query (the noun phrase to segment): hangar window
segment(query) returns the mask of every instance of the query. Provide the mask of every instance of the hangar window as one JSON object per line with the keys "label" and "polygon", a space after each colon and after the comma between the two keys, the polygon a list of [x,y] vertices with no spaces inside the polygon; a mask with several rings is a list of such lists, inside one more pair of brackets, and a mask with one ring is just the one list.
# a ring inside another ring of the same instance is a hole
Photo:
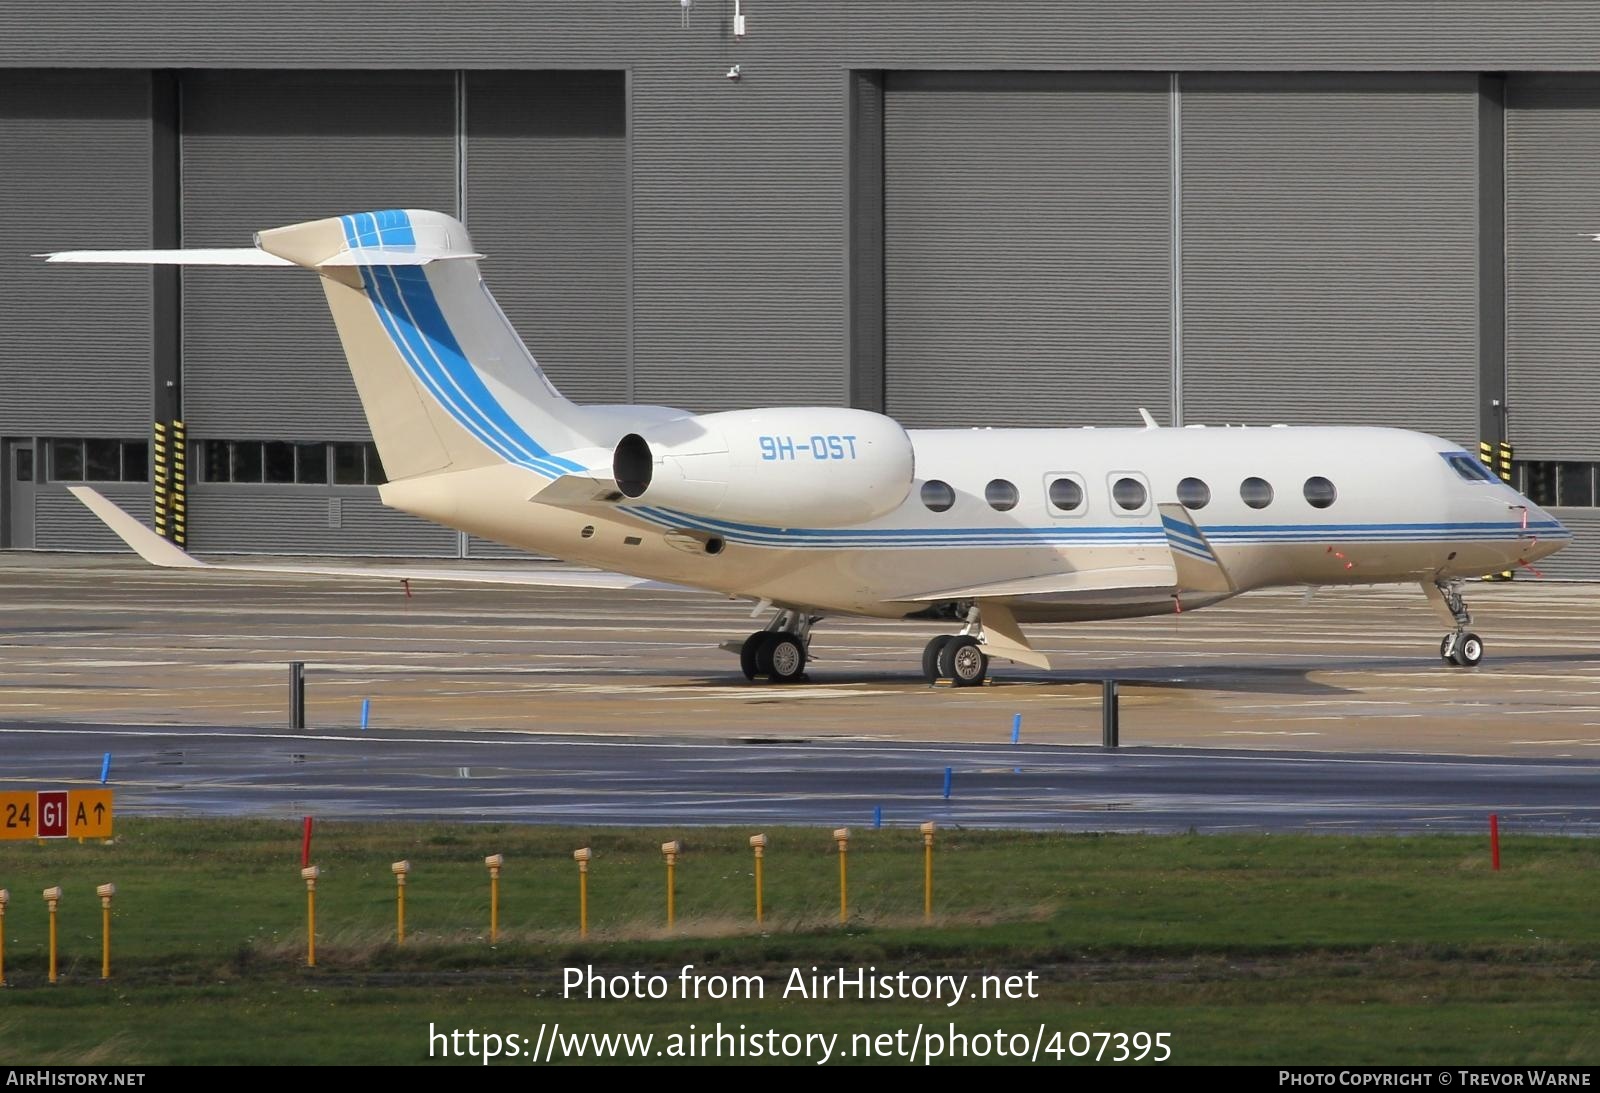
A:
{"label": "hangar window", "polygon": [[1240,492],[1241,497],[1245,504],[1254,509],[1264,509],[1273,502],[1274,494],[1272,486],[1262,478],[1256,477],[1248,477],[1241,483]]}
{"label": "hangar window", "polygon": [[1319,476],[1314,476],[1307,479],[1304,484],[1303,491],[1306,501],[1314,508],[1325,509],[1331,506],[1337,498],[1337,491],[1333,483],[1325,477]]}
{"label": "hangar window", "polygon": [[1131,477],[1121,477],[1114,482],[1112,490],[1112,499],[1118,507],[1127,511],[1136,511],[1144,507],[1147,502],[1148,492],[1143,483]]}
{"label": "hangar window", "polygon": [[1081,484],[1072,478],[1063,477],[1052,480],[1048,487],[1049,500],[1052,507],[1062,512],[1074,512],[1082,509],[1085,503],[1085,493]]}
{"label": "hangar window", "polygon": [[1177,485],[1176,493],[1178,501],[1187,508],[1191,510],[1204,509],[1211,499],[1211,492],[1208,485],[1203,481],[1193,477],[1184,477]]}
{"label": "hangar window", "polygon": [[139,482],[148,480],[149,444],[144,440],[125,440],[98,438],[50,439],[47,449],[49,459],[48,480],[62,482]]}
{"label": "hangar window", "polygon": [[948,510],[955,504],[955,494],[953,489],[948,483],[938,480],[929,480],[922,485],[921,492],[921,499],[926,508],[935,512],[943,512]]}
{"label": "hangar window", "polygon": [[1514,462],[1512,466],[1512,484],[1537,505],[1552,507],[1595,507],[1600,498],[1596,480],[1600,465],[1592,462],[1571,461],[1534,460]]}
{"label": "hangar window", "polygon": [[1002,479],[996,479],[989,482],[985,489],[985,497],[989,505],[997,511],[1009,511],[1017,506],[1019,499],[1019,493],[1017,487],[1009,481]]}
{"label": "hangar window", "polygon": [[338,485],[381,485],[386,481],[375,445],[358,443],[205,440],[194,444],[192,458],[206,483],[326,485]]}

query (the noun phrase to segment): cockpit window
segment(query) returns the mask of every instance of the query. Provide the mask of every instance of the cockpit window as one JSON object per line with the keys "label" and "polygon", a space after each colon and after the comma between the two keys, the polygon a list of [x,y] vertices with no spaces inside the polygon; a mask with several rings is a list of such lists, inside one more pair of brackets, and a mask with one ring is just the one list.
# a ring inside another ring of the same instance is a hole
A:
{"label": "cockpit window", "polygon": [[1485,465],[1463,452],[1440,453],[1442,457],[1462,479],[1471,482],[1485,481],[1490,482],[1499,481]]}

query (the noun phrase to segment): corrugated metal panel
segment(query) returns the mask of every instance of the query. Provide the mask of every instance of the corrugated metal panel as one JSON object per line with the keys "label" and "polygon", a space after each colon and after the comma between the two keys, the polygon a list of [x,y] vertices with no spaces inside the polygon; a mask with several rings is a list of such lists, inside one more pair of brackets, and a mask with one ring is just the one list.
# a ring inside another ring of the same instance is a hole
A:
{"label": "corrugated metal panel", "polygon": [[1508,80],[1506,118],[1506,177],[1507,397],[1509,434],[1520,458],[1600,459],[1600,278],[1600,245],[1587,236],[1600,230],[1600,78],[1533,79],[1519,77]]}
{"label": "corrugated metal panel", "polygon": [[544,555],[538,555],[474,536],[469,536],[466,554],[468,558],[483,559],[497,559],[530,560],[548,557]]}
{"label": "corrugated metal panel", "polygon": [[[445,73],[198,73],[182,78],[183,239],[186,246],[245,245],[256,230],[352,211],[396,207],[455,209],[454,81]],[[191,438],[357,440],[370,436],[317,279],[291,270],[185,269],[183,293],[184,404]]]}
{"label": "corrugated metal panel", "polygon": [[628,250],[625,74],[621,72],[473,73],[467,82],[466,215],[475,245],[491,257],[484,274],[493,293],[553,382],[575,401],[619,403],[628,401]]}
{"label": "corrugated metal panel", "polygon": [[[61,486],[41,486],[34,497],[35,548],[41,550],[126,552],[126,547],[107,526]],[[149,527],[153,521],[153,505],[151,489],[147,483],[95,483],[97,490]]]}
{"label": "corrugated metal panel", "polygon": [[[848,400],[846,369],[846,176],[848,76],[839,54],[835,4],[768,4],[750,12],[748,39],[735,45],[726,35],[727,8],[704,4],[693,12],[691,30],[681,30],[675,4],[627,23],[626,44],[609,52],[633,56],[630,73],[635,399],[707,410],[780,403],[842,405]],[[725,77],[733,64],[740,65],[740,80]]]}
{"label": "corrugated metal panel", "polygon": [[194,552],[455,557],[457,552],[457,532],[384,507],[375,495],[340,494],[338,527],[330,527],[329,492],[312,490],[275,492],[269,487],[195,487],[189,495],[189,549]]}
{"label": "corrugated metal panel", "polygon": [[1600,576],[1600,511],[1589,509],[1557,508],[1550,511],[1573,532],[1573,541],[1560,552],[1536,563],[1538,569],[1544,576],[1559,579],[1594,580]]}
{"label": "corrugated metal panel", "polygon": [[1468,76],[1185,76],[1182,85],[1184,416],[1187,422],[1395,425],[1430,431],[1468,445],[1477,440],[1476,81]]}
{"label": "corrugated metal panel", "polygon": [[0,431],[26,435],[143,436],[150,428],[152,339],[151,278],[146,270],[47,266],[30,255],[50,250],[150,246],[151,186],[149,79],[144,73],[0,72],[0,232],[0,288],[5,336],[0,359],[7,391],[0,403]]}
{"label": "corrugated metal panel", "polygon": [[1165,75],[890,75],[885,110],[886,410],[909,425],[1059,425],[1136,423],[1135,406],[1164,411],[1170,400],[1170,185],[1169,94]]}
{"label": "corrugated metal panel", "polygon": [[[918,0],[917,4],[816,1],[804,4],[751,3],[749,46],[780,35],[790,14],[806,20],[807,39],[823,35],[860,67],[1303,69],[1445,70],[1592,69],[1600,62],[1600,10],[1582,0],[1451,0],[1342,0],[1324,3],[1263,3],[1259,0],[1078,0]],[[71,4],[12,0],[3,55],[13,64],[154,67],[363,67],[453,65],[476,67],[606,67],[620,54],[667,53],[725,29],[731,4],[700,2],[685,32],[675,2],[529,3],[524,0],[458,0],[450,4],[394,0],[353,3],[295,0],[224,4],[185,0],[130,5],[124,0],[76,0]]]}

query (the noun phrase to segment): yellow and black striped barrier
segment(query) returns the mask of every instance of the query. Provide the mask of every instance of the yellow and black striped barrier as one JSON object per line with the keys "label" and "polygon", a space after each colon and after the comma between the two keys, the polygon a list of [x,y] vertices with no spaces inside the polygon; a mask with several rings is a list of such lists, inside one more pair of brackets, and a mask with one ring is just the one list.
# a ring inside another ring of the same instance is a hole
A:
{"label": "yellow and black striped barrier", "polygon": [[153,461],[154,529],[158,534],[181,547],[186,544],[186,434],[184,424],[180,419],[169,422],[153,422]]}
{"label": "yellow and black striped barrier", "polygon": [[[1513,477],[1512,471],[1513,449],[1510,443],[1503,441],[1493,444],[1487,441],[1480,441],[1480,449],[1479,453],[1481,462],[1502,480],[1510,485]],[[1514,572],[1509,570],[1486,575],[1481,579],[1495,581],[1511,581],[1514,577]]]}
{"label": "yellow and black striped barrier", "polygon": [[170,499],[171,505],[171,540],[180,547],[186,546],[186,510],[187,482],[186,459],[186,430],[183,420],[174,420],[171,424],[171,438],[172,442]]}

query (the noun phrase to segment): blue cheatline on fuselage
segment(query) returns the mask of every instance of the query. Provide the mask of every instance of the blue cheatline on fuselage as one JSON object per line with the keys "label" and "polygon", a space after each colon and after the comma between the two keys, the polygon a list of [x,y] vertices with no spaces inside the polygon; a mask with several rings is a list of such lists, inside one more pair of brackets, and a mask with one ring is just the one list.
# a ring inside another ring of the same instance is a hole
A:
{"label": "blue cheatline on fuselage", "polygon": [[[788,548],[1009,546],[1014,547],[1115,545],[1153,545],[1167,541],[1163,528],[1149,522],[1119,526],[1016,526],[1010,527],[791,529],[739,523],[647,506],[627,506],[625,510],[662,527],[703,531],[721,536],[730,542]],[[1207,537],[1232,545],[1273,542],[1441,542],[1521,539],[1530,535],[1548,538],[1566,538],[1571,536],[1557,521],[1535,521],[1525,530],[1517,523],[1477,522],[1272,525],[1230,525],[1202,528]],[[1197,555],[1209,559],[1209,553]]]}
{"label": "blue cheatline on fuselage", "polygon": [[[444,316],[423,266],[358,266],[370,302],[398,352],[431,395],[468,432],[503,459],[548,478],[584,471],[582,466],[546,451],[490,392],[461,349]],[[401,210],[341,216],[347,243],[350,247],[416,245],[409,217]]]}

